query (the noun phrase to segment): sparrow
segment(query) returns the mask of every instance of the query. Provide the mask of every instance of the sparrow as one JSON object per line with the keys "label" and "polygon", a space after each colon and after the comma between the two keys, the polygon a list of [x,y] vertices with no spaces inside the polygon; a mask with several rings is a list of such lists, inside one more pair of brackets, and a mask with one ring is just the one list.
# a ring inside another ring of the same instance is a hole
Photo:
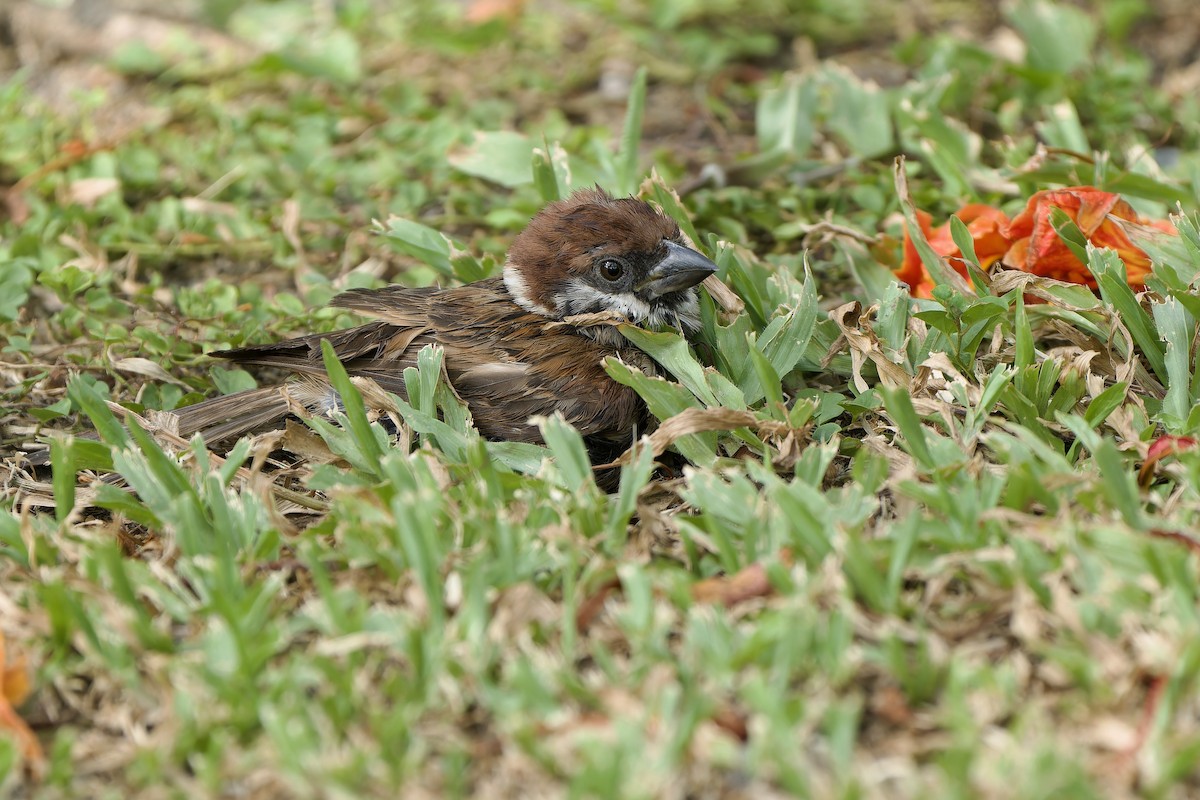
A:
{"label": "sparrow", "polygon": [[468,407],[477,430],[487,439],[541,443],[540,431],[530,419],[559,413],[582,434],[594,459],[619,453],[651,420],[637,392],[610,379],[602,362],[611,355],[634,364],[647,364],[648,357],[628,343],[610,322],[615,319],[643,326],[670,326],[692,335],[700,327],[696,285],[717,270],[716,264],[689,246],[675,221],[638,198],[615,198],[599,188],[579,191],[542,209],[511,244],[501,276],[450,288],[393,286],[348,291],[334,298],[331,304],[375,319],[359,327],[209,354],[240,365],[286,368],[297,376],[282,386],[269,386],[204,401],[174,412],[182,436],[200,432],[210,445],[280,426],[291,411],[290,397],[315,414],[341,409],[341,399],[326,379],[320,343],[327,340],[350,375],[372,378],[383,389],[406,398],[403,373],[427,344],[441,347],[448,381]]}

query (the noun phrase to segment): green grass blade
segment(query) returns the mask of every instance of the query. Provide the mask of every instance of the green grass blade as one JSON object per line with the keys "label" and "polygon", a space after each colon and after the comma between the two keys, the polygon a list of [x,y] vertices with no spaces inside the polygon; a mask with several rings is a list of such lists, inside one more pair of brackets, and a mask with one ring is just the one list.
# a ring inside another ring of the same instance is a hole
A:
{"label": "green grass blade", "polygon": [[560,199],[560,180],[553,159],[551,145],[543,136],[543,148],[534,148],[532,159],[532,171],[534,184],[543,202],[550,203]]}
{"label": "green grass blade", "polygon": [[66,521],[75,504],[76,474],[73,437],[66,438],[55,436],[50,442],[50,452],[52,471],[52,480],[55,515],[57,521],[60,525]]}
{"label": "green grass blade", "polygon": [[1165,347],[1164,362],[1166,373],[1166,392],[1162,406],[1162,415],[1170,430],[1178,432],[1187,418],[1192,406],[1191,393],[1193,379],[1189,355],[1195,326],[1185,308],[1174,297],[1168,297],[1152,306],[1153,317],[1159,336]]}
{"label": "green grass blade", "polygon": [[362,396],[350,380],[348,375],[331,344],[327,339],[322,339],[321,344],[324,365],[331,384],[339,396],[348,424],[349,430],[360,450],[367,459],[372,471],[378,474],[380,460],[383,454],[382,449],[368,420]]}
{"label": "green grass blade", "polygon": [[581,491],[586,487],[595,488],[594,478],[586,447],[579,432],[560,416],[556,415],[539,419],[538,426],[546,445],[554,456],[556,469],[563,481],[564,487],[573,493]]}
{"label": "green grass blade", "polygon": [[79,407],[92,423],[102,440],[112,447],[122,447],[128,442],[128,436],[124,428],[109,408],[107,397],[101,393],[96,384],[87,381],[80,377],[74,377],[68,382],[67,393],[74,404]]}
{"label": "green grass blade", "polygon": [[1154,374],[1165,384],[1169,379],[1165,361],[1165,349],[1152,318],[1141,306],[1128,282],[1125,266],[1117,253],[1109,249],[1097,248],[1089,244],[1086,259],[1089,269],[1096,278],[1102,298],[1118,315],[1149,363]]}
{"label": "green grass blade", "polygon": [[641,141],[642,125],[645,110],[647,79],[647,69],[643,66],[638,69],[630,90],[625,120],[621,135],[617,157],[618,181],[617,192],[621,194],[634,194],[637,190],[640,174],[638,163],[638,152]]}
{"label": "green grass blade", "polygon": [[909,451],[920,465],[928,471],[937,467],[928,444],[925,429],[916,412],[908,391],[899,387],[887,387],[882,385],[878,388],[883,397],[886,409],[903,437]]}

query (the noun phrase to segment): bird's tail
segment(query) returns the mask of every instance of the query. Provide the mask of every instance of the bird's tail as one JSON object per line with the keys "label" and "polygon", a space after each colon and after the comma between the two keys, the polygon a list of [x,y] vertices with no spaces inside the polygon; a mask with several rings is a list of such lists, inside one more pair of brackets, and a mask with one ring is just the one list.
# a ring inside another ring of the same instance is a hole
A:
{"label": "bird's tail", "polygon": [[234,393],[200,402],[171,412],[177,421],[177,434],[187,439],[199,432],[210,446],[234,440],[248,434],[278,427],[289,412],[289,404],[282,386],[271,386]]}
{"label": "bird's tail", "polygon": [[[159,420],[168,419],[167,425],[180,437],[188,438],[197,433],[202,434],[209,446],[227,445],[247,434],[269,430],[280,426],[291,409],[283,386],[271,386],[236,393],[211,399],[170,412],[160,412]],[[30,451],[25,457],[32,466],[40,467],[50,463],[49,449]],[[78,433],[79,438],[95,440],[99,438],[95,432]]]}

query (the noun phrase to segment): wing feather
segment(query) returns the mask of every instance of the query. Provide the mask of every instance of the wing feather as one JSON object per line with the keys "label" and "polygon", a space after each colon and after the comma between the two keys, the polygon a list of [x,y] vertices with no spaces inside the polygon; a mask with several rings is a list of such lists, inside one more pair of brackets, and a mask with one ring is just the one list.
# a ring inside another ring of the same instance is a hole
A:
{"label": "wing feather", "polygon": [[322,376],[321,340],[328,340],[350,374],[371,377],[385,389],[404,396],[403,370],[415,365],[417,353],[427,344],[442,346],[447,377],[471,410],[476,426],[486,438],[540,442],[539,432],[528,423],[531,417],[560,413],[586,437],[611,442],[627,442],[631,431],[647,422],[644,406],[634,391],[611,380],[601,366],[605,356],[625,354],[623,349],[600,344],[566,326],[547,326],[547,320],[514,304],[499,278],[445,290],[390,287],[380,290],[354,290],[335,297],[333,305],[376,317],[377,321],[346,330],[303,337],[280,343],[214,353],[240,364],[282,367],[305,375]]}

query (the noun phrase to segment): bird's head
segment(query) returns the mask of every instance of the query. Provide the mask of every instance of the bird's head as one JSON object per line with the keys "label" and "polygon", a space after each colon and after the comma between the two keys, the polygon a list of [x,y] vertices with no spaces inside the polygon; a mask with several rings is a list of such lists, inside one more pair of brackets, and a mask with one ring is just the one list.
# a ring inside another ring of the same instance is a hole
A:
{"label": "bird's head", "polygon": [[634,198],[615,199],[599,188],[574,192],[569,198],[551,204],[538,213],[510,247],[504,271],[505,284],[516,302],[525,309],[555,319],[587,313],[613,312],[635,324],[680,326],[692,332],[699,326],[697,298],[694,287],[718,268],[709,259],[687,246],[677,224],[645,202]]}

